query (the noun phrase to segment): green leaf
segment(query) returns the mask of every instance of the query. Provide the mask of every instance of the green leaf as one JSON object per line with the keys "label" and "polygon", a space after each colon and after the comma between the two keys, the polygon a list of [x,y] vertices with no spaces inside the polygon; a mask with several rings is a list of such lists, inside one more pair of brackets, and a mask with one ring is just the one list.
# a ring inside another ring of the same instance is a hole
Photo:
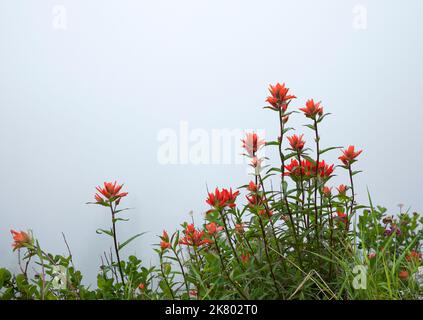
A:
{"label": "green leaf", "polygon": [[110,236],[113,237],[113,232],[112,230],[98,229],[96,231],[97,234],[105,234]]}
{"label": "green leaf", "polygon": [[320,150],[319,153],[320,155],[332,150],[336,149],[340,149],[343,147],[339,146],[337,147],[331,147],[324,149]]}
{"label": "green leaf", "polygon": [[121,244],[119,244],[118,250],[120,250],[135,239],[141,236],[147,232],[142,232],[144,233],[140,233],[135,235],[127,240]]}
{"label": "green leaf", "polygon": [[10,280],[12,276],[11,277],[11,273],[8,270],[4,268],[0,268],[0,290],[4,285],[4,283]]}

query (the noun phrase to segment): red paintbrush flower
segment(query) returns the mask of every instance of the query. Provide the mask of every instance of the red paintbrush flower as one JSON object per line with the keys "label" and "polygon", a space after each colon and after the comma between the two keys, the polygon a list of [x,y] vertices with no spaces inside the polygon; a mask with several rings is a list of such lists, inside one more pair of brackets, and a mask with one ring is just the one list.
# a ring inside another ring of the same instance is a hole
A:
{"label": "red paintbrush flower", "polygon": [[208,224],[207,223],[205,227],[209,235],[213,235],[217,233],[218,232],[223,230],[223,228],[222,226],[218,226],[215,222],[212,222]]}
{"label": "red paintbrush flower", "polygon": [[362,150],[356,151],[355,152],[355,147],[352,145],[350,145],[347,149],[343,150],[342,151],[343,155],[342,155],[337,159],[340,159],[343,163],[343,164],[347,166],[352,164],[352,163],[356,161],[356,157],[362,153]]}
{"label": "red paintbrush flower", "polygon": [[122,185],[118,185],[116,181],[114,183],[110,182],[104,182],[104,187],[97,186],[96,189],[100,194],[96,193],[95,195],[95,199],[98,204],[105,204],[106,202],[104,198],[103,200],[103,197],[107,199],[109,202],[120,201],[120,199],[128,195],[128,193],[126,192],[120,192],[123,186],[123,183]]}
{"label": "red paintbrush flower", "polygon": [[337,217],[341,222],[345,224],[346,222],[347,224],[347,221],[348,217],[346,213],[339,211],[337,213]]}
{"label": "red paintbrush flower", "polygon": [[298,136],[294,134],[293,136],[287,138],[289,141],[291,148],[296,151],[301,151],[303,148],[305,144],[305,140],[304,142],[303,137],[305,135],[301,134],[302,135]]}
{"label": "red paintbrush flower", "polygon": [[210,239],[205,239],[204,236],[204,231],[200,231],[195,229],[194,224],[191,224],[187,225],[184,231],[183,231],[185,235],[184,237],[180,239],[179,243],[183,245],[198,247],[205,245],[207,245],[213,243]]}
{"label": "red paintbrush flower", "polygon": [[13,251],[14,251],[17,249],[19,249],[26,246],[27,245],[32,243],[32,241],[31,236],[27,233],[23,231],[18,232],[14,230],[10,230],[14,241],[13,245],[12,243]]}
{"label": "red paintbrush flower", "polygon": [[417,262],[420,261],[421,257],[421,254],[418,252],[414,250],[413,250],[406,256],[406,260],[409,262],[413,261]]}
{"label": "red paintbrush flower", "polygon": [[247,190],[251,192],[257,192],[258,188],[256,184],[252,181],[250,181],[248,187],[247,185]]}
{"label": "red paintbrush flower", "polygon": [[236,206],[235,201],[238,195],[239,195],[239,191],[234,192],[233,193],[231,188],[228,190],[223,188],[221,191],[217,188],[216,188],[214,193],[208,193],[208,198],[206,199],[206,203],[218,210],[228,207],[232,208]]}
{"label": "red paintbrush flower", "polygon": [[301,173],[301,169],[299,165],[299,162],[295,159],[291,159],[291,162],[288,164],[284,166],[284,167],[286,171],[284,173],[285,176],[292,176],[290,177],[299,176]]}
{"label": "red paintbrush flower", "polygon": [[292,95],[288,95],[289,88],[286,88],[284,82],[282,85],[278,83],[274,86],[270,85],[269,87],[269,91],[271,95],[267,97],[266,102],[267,102],[273,107],[272,109],[276,110],[281,109],[284,113],[287,109],[288,105],[291,100],[296,98],[296,96]]}
{"label": "red paintbrush flower", "polygon": [[309,99],[306,103],[306,107],[298,109],[302,111],[303,111],[306,116],[314,119],[316,115],[322,115],[323,113],[323,107],[320,106],[321,102],[319,102],[315,103],[313,99]]}
{"label": "red paintbrush flower", "polygon": [[329,188],[328,186],[324,186],[322,190],[323,195],[326,197],[331,197],[332,193],[332,187]]}
{"label": "red paintbrush flower", "polygon": [[259,149],[264,145],[265,145],[265,141],[264,140],[259,138],[259,136],[255,133],[247,133],[245,139],[241,140],[243,144],[242,147],[247,151],[248,155],[253,156],[254,156]]}
{"label": "red paintbrush flower", "polygon": [[399,278],[402,280],[407,280],[409,278],[409,274],[408,271],[404,270],[400,272],[399,273]]}
{"label": "red paintbrush flower", "polygon": [[171,243],[169,242],[169,238],[168,234],[164,229],[163,231],[163,235],[160,237],[162,241],[160,243],[161,249],[164,250],[165,250],[171,247]]}
{"label": "red paintbrush flower", "polygon": [[318,165],[318,175],[323,178],[327,178],[330,177],[334,170],[334,166],[333,164],[331,165],[326,164],[324,160],[322,161],[320,161]]}
{"label": "red paintbrush flower", "polygon": [[346,186],[342,184],[337,187],[337,192],[338,190],[339,195],[344,195],[346,194],[347,186]]}

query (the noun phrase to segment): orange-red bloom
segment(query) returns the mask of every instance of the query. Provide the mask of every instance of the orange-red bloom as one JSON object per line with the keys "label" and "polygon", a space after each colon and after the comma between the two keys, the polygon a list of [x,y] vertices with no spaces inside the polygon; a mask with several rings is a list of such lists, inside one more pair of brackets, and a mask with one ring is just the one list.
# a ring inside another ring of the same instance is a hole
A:
{"label": "orange-red bloom", "polygon": [[315,118],[316,115],[322,115],[323,113],[323,107],[320,106],[321,102],[319,102],[315,103],[313,99],[309,99],[306,103],[306,107],[298,109],[302,111],[303,111],[306,116],[310,118]]}
{"label": "orange-red bloom", "polygon": [[238,195],[239,195],[239,191],[233,192],[232,193],[232,189],[227,190],[223,188],[221,191],[217,188],[216,188],[214,193],[208,193],[208,198],[206,199],[206,203],[218,210],[228,207],[232,208],[236,206],[235,201]]}
{"label": "orange-red bloom", "polygon": [[259,149],[264,145],[265,145],[265,141],[264,140],[259,138],[259,136],[255,133],[247,133],[245,139],[240,140],[243,144],[242,146],[247,152],[250,156],[254,156]]}
{"label": "orange-red bloom", "polygon": [[413,250],[406,256],[406,260],[409,262],[413,261],[418,262],[419,262],[421,258],[421,254],[418,252],[414,250]]}
{"label": "orange-red bloom", "polygon": [[291,100],[296,98],[296,96],[292,95],[288,95],[289,88],[286,88],[284,82],[282,85],[278,83],[274,86],[270,85],[269,87],[269,91],[271,95],[267,97],[266,102],[268,102],[273,108],[277,110],[281,108],[284,113],[287,109],[288,105]]}
{"label": "orange-red bloom", "polygon": [[305,178],[312,177],[317,175],[323,178],[329,178],[334,170],[334,165],[330,165],[326,164],[324,160],[319,162],[316,170],[316,164],[306,159],[302,160],[300,164],[296,159],[291,159],[290,163],[284,166],[285,170],[284,175],[289,176],[294,179],[302,175],[304,179]]}
{"label": "orange-red bloom", "polygon": [[32,240],[29,234],[23,231],[18,232],[14,230],[11,230],[11,232],[14,242],[12,245],[14,251],[17,249],[21,248],[28,244],[31,244]]}
{"label": "orange-red bloom", "polygon": [[217,233],[218,232],[223,230],[223,228],[222,226],[218,226],[215,222],[212,222],[208,224],[207,223],[205,227],[209,235],[213,235]]}
{"label": "orange-red bloom", "polygon": [[332,194],[332,187],[329,188],[328,186],[324,186],[322,190],[323,195],[326,197],[330,197]]}
{"label": "orange-red bloom", "polygon": [[168,234],[164,229],[161,238],[160,246],[162,250],[165,250],[171,247],[171,243],[170,243]]}
{"label": "orange-red bloom", "polygon": [[346,223],[347,223],[348,216],[347,215],[347,214],[340,211],[337,212],[337,217],[341,222]]}
{"label": "orange-red bloom", "polygon": [[343,155],[342,155],[337,159],[340,159],[343,163],[343,164],[347,166],[351,164],[357,160],[355,160],[362,152],[362,150],[356,151],[355,152],[355,147],[352,145],[350,145],[347,149],[343,150],[342,151]]}
{"label": "orange-red bloom", "polygon": [[346,186],[342,184],[337,187],[337,192],[338,190],[339,195],[344,195],[346,194],[347,186]]}
{"label": "orange-red bloom", "polygon": [[145,289],[145,284],[144,283],[140,283],[138,287],[141,291],[144,291]]}
{"label": "orange-red bloom", "polygon": [[244,264],[248,263],[249,259],[250,259],[250,255],[248,253],[246,254],[241,254],[241,260]]}
{"label": "orange-red bloom", "polygon": [[290,145],[293,150],[300,151],[302,150],[305,144],[305,140],[304,142],[303,137],[305,135],[301,134],[300,136],[295,135],[289,137],[288,135],[287,139],[289,140]]}
{"label": "orange-red bloom", "polygon": [[404,270],[400,272],[399,273],[399,278],[402,280],[407,280],[409,278],[409,274],[408,271]]}
{"label": "orange-red bloom", "polygon": [[258,188],[256,184],[252,181],[250,181],[248,187],[247,185],[247,190],[251,192],[257,192]]}
{"label": "orange-red bloom", "polygon": [[106,202],[105,201],[102,197],[102,196],[106,198],[109,202],[120,201],[120,199],[128,195],[128,193],[126,192],[120,192],[123,186],[123,183],[122,185],[118,185],[116,181],[114,183],[110,182],[104,182],[104,187],[97,186],[96,189],[100,194],[96,193],[95,195],[95,199],[99,204],[103,204]]}
{"label": "orange-red bloom", "polygon": [[190,224],[188,225],[187,225],[184,231],[183,231],[185,235],[184,237],[180,239],[179,243],[183,245],[198,247],[205,245],[211,244],[213,242],[209,239],[205,239],[204,236],[204,231],[200,231],[196,229],[195,230],[194,224]]}

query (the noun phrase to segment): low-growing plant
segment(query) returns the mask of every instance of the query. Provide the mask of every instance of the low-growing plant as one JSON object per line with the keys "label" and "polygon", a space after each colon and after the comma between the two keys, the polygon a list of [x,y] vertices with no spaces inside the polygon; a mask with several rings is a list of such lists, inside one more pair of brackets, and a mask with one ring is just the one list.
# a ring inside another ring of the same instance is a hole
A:
{"label": "low-growing plant", "polygon": [[[274,112],[280,135],[274,141],[264,141],[253,131],[241,141],[252,170],[252,179],[238,189],[220,188],[208,192],[206,202],[210,207],[201,223],[184,222],[181,229],[169,234],[164,230],[156,249],[160,264],[155,267],[145,267],[135,255],[122,260],[121,251],[142,233],[120,243],[117,233],[117,224],[129,220],[122,218],[121,203],[128,194],[122,190],[123,185],[107,182],[101,187],[97,187],[94,204],[110,208],[111,229],[98,229],[97,233],[110,237],[114,249],[103,255],[95,289],[82,285],[82,273],[75,268],[70,249],[63,234],[68,251],[68,255],[53,255],[44,251],[32,232],[12,231],[14,241],[13,250],[18,251],[20,273],[14,276],[7,269],[0,269],[0,294],[3,299],[329,299],[422,299],[423,270],[421,264],[422,216],[404,210],[402,205],[397,215],[388,215],[385,208],[373,206],[369,195],[369,205],[357,204],[354,177],[361,172],[355,168],[362,152],[351,145],[347,147],[323,147],[320,134],[322,124],[329,114],[324,112],[322,104],[311,99],[298,111],[289,106],[295,98],[284,85],[279,83],[269,88],[270,95],[264,108]],[[314,143],[306,143],[303,134],[291,134],[290,118],[299,113],[306,118],[305,128],[312,131]],[[276,165],[267,164],[271,160],[259,155],[262,148],[277,148],[278,161]],[[339,164],[328,164],[324,159],[327,153],[340,149]],[[346,175],[345,184],[334,187],[331,183],[336,171]],[[241,193],[245,194],[245,201],[240,201]]]}

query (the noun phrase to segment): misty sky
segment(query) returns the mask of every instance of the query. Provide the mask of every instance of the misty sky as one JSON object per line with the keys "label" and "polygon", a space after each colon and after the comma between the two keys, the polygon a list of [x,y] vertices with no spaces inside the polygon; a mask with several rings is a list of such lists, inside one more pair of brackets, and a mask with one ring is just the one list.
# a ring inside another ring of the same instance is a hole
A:
{"label": "misty sky", "polygon": [[[364,171],[356,180],[358,200],[367,203],[366,187],[370,190],[374,202],[385,206],[394,214],[400,202],[418,212],[423,210],[420,165],[422,155],[422,58],[423,2],[418,0],[398,1],[315,1],[192,0],[118,1],[83,0],[32,1],[0,0],[0,193],[2,197],[0,213],[0,265],[16,271],[17,254],[12,253],[10,229],[32,230],[46,251],[67,253],[60,232],[66,233],[78,267],[87,275],[87,281],[94,282],[102,252],[111,248],[111,240],[95,233],[97,228],[107,228],[110,223],[107,209],[84,204],[93,200],[95,186],[107,180],[123,181],[129,194],[123,204],[134,209],[125,214],[132,221],[118,226],[119,237],[123,240],[138,232],[149,232],[124,250],[126,255],[136,253],[147,265],[156,261],[150,244],[159,242],[156,236],[164,229],[172,231],[181,223],[190,220],[191,209],[198,222],[205,209],[206,187],[237,187],[249,181],[246,165],[235,160],[239,145],[230,148],[234,157],[227,162],[194,163],[182,160],[193,145],[190,135],[213,145],[212,133],[224,130],[261,130],[269,140],[276,137],[277,121],[274,113],[263,109],[269,83],[284,82],[298,98],[291,106],[300,108],[309,97],[321,101],[326,111],[332,113],[321,126],[322,147],[355,145],[364,150],[356,167]],[[175,133],[178,153],[176,164],[161,163],[158,155],[165,133]],[[311,144],[305,118],[298,114],[290,120],[299,133],[305,132]],[[346,175],[340,171],[333,183],[347,183]],[[337,152],[326,155],[326,161],[336,162]],[[219,155],[220,149],[210,147],[210,157]],[[270,150],[268,156],[277,161]]]}

